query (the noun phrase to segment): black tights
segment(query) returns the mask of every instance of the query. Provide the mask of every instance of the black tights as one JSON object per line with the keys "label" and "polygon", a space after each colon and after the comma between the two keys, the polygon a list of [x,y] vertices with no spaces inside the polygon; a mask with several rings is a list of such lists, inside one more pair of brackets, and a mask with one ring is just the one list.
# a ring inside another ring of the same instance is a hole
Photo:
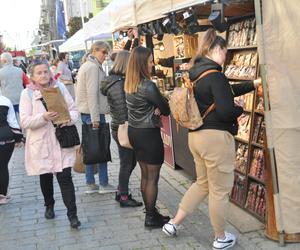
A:
{"label": "black tights", "polygon": [[141,168],[141,190],[146,210],[146,213],[150,213],[154,211],[156,203],[158,191],[158,184],[161,165],[154,165],[141,162],[139,162],[139,164]]}
{"label": "black tights", "polygon": [[14,148],[15,143],[7,143],[9,144],[1,145],[0,146],[0,194],[6,196],[9,182],[9,177],[8,164],[12,155]]}

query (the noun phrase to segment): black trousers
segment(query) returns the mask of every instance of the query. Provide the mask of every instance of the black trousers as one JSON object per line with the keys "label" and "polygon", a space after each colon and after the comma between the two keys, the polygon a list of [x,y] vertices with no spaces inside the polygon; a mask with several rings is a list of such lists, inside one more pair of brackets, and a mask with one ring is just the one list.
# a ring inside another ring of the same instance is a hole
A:
{"label": "black trousers", "polygon": [[116,130],[112,130],[112,136],[116,142],[117,143],[120,161],[119,182],[119,191],[121,195],[128,195],[129,189],[128,190],[129,180],[130,176],[136,165],[136,158],[133,150],[121,146],[119,143]]}
{"label": "black trousers", "polygon": [[[57,180],[59,184],[61,191],[63,201],[67,209],[67,214],[69,219],[70,218],[76,216],[77,216],[77,211],[75,193],[74,185],[72,180],[71,171],[71,167],[63,169],[63,171],[56,174]],[[50,205],[54,205],[55,201],[53,196],[54,192],[53,183],[53,174],[51,173],[46,173],[48,174],[44,174],[40,175],[40,185],[44,198],[45,204],[43,205],[47,206]]]}
{"label": "black trousers", "polygon": [[9,177],[8,164],[11,158],[14,148],[15,144],[13,143],[7,143],[9,144],[1,145],[0,146],[0,194],[6,196],[7,194],[8,187],[9,181]]}

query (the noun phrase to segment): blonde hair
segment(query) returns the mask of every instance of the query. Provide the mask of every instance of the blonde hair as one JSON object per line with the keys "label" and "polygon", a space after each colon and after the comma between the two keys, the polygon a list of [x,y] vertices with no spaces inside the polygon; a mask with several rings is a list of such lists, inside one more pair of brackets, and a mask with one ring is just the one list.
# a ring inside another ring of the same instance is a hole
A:
{"label": "blonde hair", "polygon": [[105,50],[109,51],[110,49],[110,48],[109,44],[103,41],[97,41],[93,43],[90,49],[90,53],[93,53],[94,51],[98,51],[102,49]]}
{"label": "blonde hair", "polygon": [[118,52],[114,61],[114,64],[111,71],[112,73],[120,75],[125,75],[127,68],[128,63],[130,55],[130,52],[126,50],[124,50],[119,52]]}
{"label": "blonde hair", "polygon": [[133,49],[129,58],[129,60],[126,72],[126,76],[125,80],[124,89],[126,93],[131,94],[137,92],[138,86],[140,83],[142,79],[150,79],[151,76],[149,71],[148,70],[148,60],[151,55],[151,50],[147,48],[139,46]]}
{"label": "blonde hair", "polygon": [[205,33],[196,55],[194,59],[192,61],[194,65],[194,62],[197,57],[199,57],[206,56],[210,54],[213,49],[218,46],[222,49],[226,48],[226,42],[222,37],[217,35],[215,30],[213,28],[209,28]]}

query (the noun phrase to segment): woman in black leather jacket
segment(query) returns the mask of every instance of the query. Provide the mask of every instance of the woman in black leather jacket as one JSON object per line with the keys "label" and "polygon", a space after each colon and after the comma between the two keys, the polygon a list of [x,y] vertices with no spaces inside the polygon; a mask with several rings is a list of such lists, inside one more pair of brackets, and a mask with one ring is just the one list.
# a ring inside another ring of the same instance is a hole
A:
{"label": "woman in black leather jacket", "polygon": [[133,147],[138,162],[141,168],[141,190],[146,210],[145,226],[151,228],[156,228],[161,226],[168,221],[169,217],[161,215],[155,208],[158,190],[158,183],[161,166],[164,160],[164,149],[160,131],[161,122],[160,115],[169,115],[170,111],[167,101],[160,93],[155,83],[150,80],[150,77],[153,65],[153,57],[149,49],[142,47],[135,47],[130,56],[126,73],[125,88],[128,113],[128,134],[130,142]]}
{"label": "woman in black leather jacket", "polygon": [[108,103],[110,107],[110,112],[112,119],[111,124],[112,132],[112,136],[117,143],[120,161],[119,183],[118,190],[116,194],[116,200],[120,202],[120,207],[132,207],[143,206],[142,202],[139,202],[132,198],[129,192],[128,185],[130,176],[132,172],[136,165],[136,160],[135,155],[133,150],[123,147],[119,143],[117,133],[119,125],[125,123],[128,119],[124,87],[125,74],[130,54],[128,51],[124,50],[117,53],[112,70],[109,74],[109,76],[104,79],[101,84],[101,91],[103,95],[107,96]]}

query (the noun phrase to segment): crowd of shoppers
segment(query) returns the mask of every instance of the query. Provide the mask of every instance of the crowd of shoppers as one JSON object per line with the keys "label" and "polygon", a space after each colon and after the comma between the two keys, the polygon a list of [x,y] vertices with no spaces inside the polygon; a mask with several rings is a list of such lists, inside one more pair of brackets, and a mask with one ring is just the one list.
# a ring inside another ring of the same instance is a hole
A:
{"label": "crowd of shoppers", "polygon": [[[162,115],[168,116],[170,112],[168,102],[151,79],[151,73],[154,65],[151,50],[138,45],[135,32],[129,31],[130,39],[125,49],[114,54],[114,66],[107,77],[102,66],[111,49],[107,43],[100,41],[95,42],[85,56],[78,73],[76,91],[76,97],[67,53],[60,53],[58,66],[53,64],[52,74],[47,63],[37,62],[30,67],[30,83],[23,91],[22,80],[22,70],[13,68],[11,55],[3,53],[0,61],[5,65],[0,71],[0,83],[1,91],[4,96],[0,96],[0,144],[1,156],[0,171],[0,204],[6,204],[10,198],[7,194],[8,180],[8,163],[14,148],[14,138],[5,138],[3,131],[8,127],[19,128],[12,106],[17,112],[20,97],[20,123],[22,128],[26,130],[25,159],[25,166],[28,175],[39,175],[40,185],[45,203],[45,218],[51,219],[55,218],[53,191],[53,176],[57,177],[71,227],[76,229],[82,224],[78,221],[74,186],[72,181],[71,170],[75,160],[75,147],[62,149],[55,135],[54,121],[59,113],[48,111],[41,94],[41,89],[58,87],[67,105],[71,119],[60,126],[73,125],[80,116],[83,124],[90,124],[96,130],[106,123],[105,115],[111,113],[111,132],[118,148],[120,164],[118,187],[109,184],[107,162],[97,163],[99,186],[95,181],[93,165],[85,165],[86,189],[85,193],[89,194],[97,192],[101,194],[116,192],[116,199],[122,207],[136,207],[144,205],[132,197],[129,190],[129,179],[138,161],[141,171],[141,181],[140,186],[146,214],[144,224],[146,228],[161,228],[169,237],[177,234],[178,227],[188,215],[192,213],[207,196],[209,200],[209,214],[215,237],[212,249],[228,249],[236,243],[235,236],[225,230],[225,220],[229,195],[233,184],[233,174],[235,155],[234,136],[237,132],[237,119],[243,112],[243,108],[234,103],[234,97],[253,91],[260,83],[259,79],[231,86],[222,71],[222,66],[225,60],[227,51],[225,39],[217,35],[213,29],[209,29],[204,35],[202,43],[189,71],[191,81],[198,79],[195,84],[195,97],[200,113],[204,113],[214,102],[215,108],[204,119],[204,123],[199,128],[189,131],[188,139],[189,147],[195,162],[197,179],[184,195],[174,218],[160,214],[156,206],[160,173],[161,167],[164,161],[164,147],[160,132]],[[132,149],[121,146],[118,137],[118,127],[128,121],[128,136]],[[209,70],[214,70],[201,79],[198,77]],[[53,79],[54,71],[58,79]]]}

